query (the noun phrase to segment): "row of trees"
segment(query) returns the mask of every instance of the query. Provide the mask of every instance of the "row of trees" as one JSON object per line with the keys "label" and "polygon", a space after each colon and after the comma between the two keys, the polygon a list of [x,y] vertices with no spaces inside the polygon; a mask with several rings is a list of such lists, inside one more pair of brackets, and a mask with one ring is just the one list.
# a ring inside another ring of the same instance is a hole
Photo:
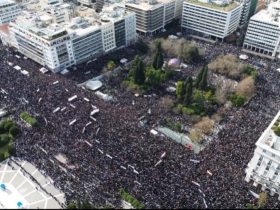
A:
{"label": "row of trees", "polygon": [[7,119],[0,122],[0,161],[2,161],[6,159],[10,156],[13,151],[13,140],[20,132],[20,131],[17,126],[12,120]]}
{"label": "row of trees", "polygon": [[156,50],[153,60],[152,65],[154,69],[161,69],[164,63],[164,58],[161,46],[161,42],[156,42]]}
{"label": "row of trees", "polygon": [[[140,85],[144,84],[146,78],[145,71],[145,67],[143,62],[139,56],[137,55],[134,59],[132,66],[131,71],[132,76],[135,83],[135,84]],[[153,56],[152,66],[155,70],[159,70],[162,68],[164,61],[164,59],[161,46],[161,42],[157,42],[156,45],[156,51],[154,57]],[[149,71],[150,73],[152,72],[150,71]]]}
{"label": "row of trees", "polygon": [[164,58],[161,46],[161,42],[157,42],[156,45],[156,50],[151,65],[145,66],[144,62],[142,60],[138,55],[134,58],[129,74],[129,78],[133,85],[149,87],[157,87],[164,81],[171,76],[172,76],[172,72],[167,70],[163,71],[162,67],[164,63]]}
{"label": "row of trees", "polygon": [[157,87],[164,81],[168,78],[172,76],[172,72],[168,70],[164,71],[160,69],[155,69],[152,65],[148,65],[146,68],[143,62],[139,56],[136,56],[132,64],[132,66],[129,73],[129,78],[132,83],[138,86],[153,87]]}

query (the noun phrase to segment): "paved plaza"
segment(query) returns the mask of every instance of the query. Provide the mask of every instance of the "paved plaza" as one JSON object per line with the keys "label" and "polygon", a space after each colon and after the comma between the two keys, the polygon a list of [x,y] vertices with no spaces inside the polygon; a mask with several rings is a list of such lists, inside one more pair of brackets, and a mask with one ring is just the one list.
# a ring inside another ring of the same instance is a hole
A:
{"label": "paved plaza", "polygon": [[45,176],[40,172],[31,163],[17,159],[13,158],[5,161],[0,164],[0,209],[16,209],[20,208],[35,209],[39,208],[42,209],[61,209],[64,202],[65,202],[64,193],[63,193],[55,187],[53,185],[53,181],[49,177]]}

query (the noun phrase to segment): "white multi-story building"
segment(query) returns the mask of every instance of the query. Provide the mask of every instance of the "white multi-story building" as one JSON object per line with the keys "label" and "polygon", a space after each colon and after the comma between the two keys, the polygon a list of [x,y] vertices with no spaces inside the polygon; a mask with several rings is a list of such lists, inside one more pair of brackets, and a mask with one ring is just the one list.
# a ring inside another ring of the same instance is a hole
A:
{"label": "white multi-story building", "polygon": [[137,31],[146,34],[151,34],[162,31],[164,29],[165,25],[169,23],[173,20],[181,17],[182,10],[183,0],[147,0],[149,1],[141,0],[127,0],[125,4],[126,11],[131,11],[136,13],[136,25]]}
{"label": "white multi-story building", "polygon": [[243,45],[243,50],[249,53],[251,53],[265,56],[266,57],[275,58],[278,54],[279,59],[280,47],[280,1],[270,3],[268,6],[268,8],[257,13],[253,16],[250,19],[246,34]]}
{"label": "white multi-story building", "polygon": [[222,1],[197,0],[185,0],[183,4],[182,23],[181,25],[183,30],[187,33],[194,35],[202,36],[206,38],[218,38],[222,39],[226,37],[232,33],[238,28],[243,7],[243,3]]}
{"label": "white multi-story building", "polygon": [[[135,42],[136,38],[136,25],[135,14],[127,11],[124,9],[113,5],[97,15],[93,9],[88,8],[87,11],[82,11],[76,15],[78,10],[74,13],[69,13],[66,18],[57,19],[57,14],[52,13],[49,6],[40,12],[34,13],[34,11],[24,11],[24,13],[16,18],[14,22],[11,22],[9,27],[10,31],[10,44],[17,48],[23,54],[55,72],[58,72],[68,67],[96,58],[102,54],[127,46]],[[63,9],[68,8],[65,5],[55,6],[57,12],[63,12]]]}
{"label": "white multi-story building", "polygon": [[78,2],[82,5],[88,6],[92,6],[93,4],[93,0],[78,0]]}
{"label": "white multi-story building", "polygon": [[[253,158],[250,161],[246,170],[246,176],[245,180],[248,182],[253,181],[254,186],[262,185],[262,190],[269,190],[272,195],[276,194],[280,195],[280,134],[280,110],[269,126],[263,133],[257,142],[256,147]],[[279,196],[278,199],[280,200]]]}
{"label": "white multi-story building", "polygon": [[238,2],[243,4],[242,13],[241,12],[240,24],[238,25],[242,26],[244,25],[248,22],[250,9],[251,5],[251,1],[253,0],[235,0]]}
{"label": "white multi-story building", "polygon": [[40,2],[40,5],[51,5],[62,4],[63,2],[63,0],[40,0],[37,2]]}
{"label": "white multi-story building", "polygon": [[16,16],[20,14],[21,10],[18,4],[11,0],[1,0],[0,3],[0,25],[2,24],[6,24],[10,22],[15,19]]}

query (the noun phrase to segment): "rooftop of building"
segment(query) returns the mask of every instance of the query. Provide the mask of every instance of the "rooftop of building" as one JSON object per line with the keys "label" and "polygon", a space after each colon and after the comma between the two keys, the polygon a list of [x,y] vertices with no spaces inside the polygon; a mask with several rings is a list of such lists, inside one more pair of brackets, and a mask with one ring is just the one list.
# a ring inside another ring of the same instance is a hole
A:
{"label": "rooftop of building", "polygon": [[251,20],[255,20],[257,21],[269,23],[275,25],[279,25],[280,27],[280,1],[276,1],[278,2],[273,2],[268,5],[268,8],[262,10],[257,13],[253,16],[252,15]]}
{"label": "rooftop of building", "polygon": [[0,0],[0,8],[6,6],[6,5],[15,4],[15,2],[11,0]]}
{"label": "rooftop of building", "polygon": [[212,0],[186,0],[186,2],[200,6],[209,8],[210,9],[217,10],[225,12],[228,12],[233,10],[239,6],[240,4],[238,2],[232,1]]}
{"label": "rooftop of building", "polygon": [[[125,11],[126,8],[115,5],[111,5],[107,7],[100,13],[96,13],[94,9],[88,8],[85,10],[78,7],[73,8],[70,4],[62,4],[60,5],[52,6],[48,6],[39,10],[34,9],[34,5],[36,9],[37,8],[34,4],[32,8],[24,10],[22,14],[16,18],[13,24],[30,31],[35,34],[48,41],[64,36],[68,34],[80,36],[91,32],[99,29],[103,25],[123,19],[129,12]],[[63,11],[63,9],[67,9],[71,10],[71,17],[69,21],[67,20],[57,24],[55,16]]]}
{"label": "rooftop of building", "polygon": [[257,144],[262,145],[268,146],[270,148],[275,151],[280,152],[280,111],[279,111],[266,130],[259,139]]}
{"label": "rooftop of building", "polygon": [[126,0],[125,5],[132,6],[132,7],[140,9],[145,11],[157,9],[159,7],[167,3],[173,2],[175,0]]}

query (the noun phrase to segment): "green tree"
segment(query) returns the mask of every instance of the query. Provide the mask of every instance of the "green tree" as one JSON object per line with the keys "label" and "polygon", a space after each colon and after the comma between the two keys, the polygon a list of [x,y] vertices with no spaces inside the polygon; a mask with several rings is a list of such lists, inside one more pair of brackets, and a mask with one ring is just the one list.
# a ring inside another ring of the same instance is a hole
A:
{"label": "green tree", "polygon": [[5,154],[2,152],[0,152],[0,162],[5,160]]}
{"label": "green tree", "polygon": [[161,46],[161,42],[158,41],[156,44],[156,52],[154,56],[152,66],[153,64],[154,69],[161,69],[163,65],[164,61],[162,50]]}
{"label": "green tree", "polygon": [[187,45],[186,47],[185,45],[182,51],[182,58],[184,61],[184,62],[188,63],[195,62],[199,60],[200,60],[201,56],[200,56],[198,48],[195,46],[191,46]]}
{"label": "green tree", "polygon": [[12,125],[14,126],[10,127],[9,132],[9,134],[13,136],[14,137],[19,134],[20,130],[16,127],[18,126]]}
{"label": "green tree", "polygon": [[107,63],[107,69],[109,70],[113,70],[116,66],[115,62],[111,60]]}
{"label": "green tree", "polygon": [[186,90],[184,99],[184,103],[187,107],[188,106],[192,103],[193,87],[193,81],[191,77],[190,76],[187,80],[186,85]]}
{"label": "green tree", "polygon": [[229,97],[229,98],[231,102],[232,102],[234,106],[239,107],[243,106],[245,104],[246,100],[247,99],[243,96],[237,95],[238,94],[234,94]]}
{"label": "green tree", "polygon": [[0,147],[3,146],[4,146],[9,143],[10,139],[10,136],[7,134],[1,134],[0,137]]}
{"label": "green tree", "polygon": [[14,122],[10,120],[5,120],[4,123],[4,128],[7,132],[14,124]]}
{"label": "green tree", "polygon": [[190,50],[191,52],[191,56],[192,62],[196,62],[199,61],[201,57],[198,49],[196,46],[192,46]]}
{"label": "green tree", "polygon": [[155,70],[151,65],[150,67],[146,68],[145,72],[146,82],[149,86],[156,87],[160,85],[162,81],[164,81],[165,77],[164,79],[164,73],[163,75],[162,71]]}
{"label": "green tree", "polygon": [[205,101],[204,95],[203,95],[202,91],[201,91],[197,89],[196,88],[193,92],[193,100],[196,104],[196,105],[200,107],[204,107]]}
{"label": "green tree", "polygon": [[133,78],[135,83],[139,85],[143,84],[145,82],[145,78],[144,65],[142,61],[138,55],[137,55],[134,60],[132,68],[133,68]]}
{"label": "green tree", "polygon": [[195,82],[194,86],[197,88],[199,88],[199,85],[202,79],[203,75],[204,67],[203,67],[197,76]]}
{"label": "green tree", "polygon": [[182,81],[178,81],[176,87],[176,95],[178,100],[182,100],[184,95],[185,90],[184,86],[184,82]]}
{"label": "green tree", "polygon": [[67,209],[77,209],[77,207],[75,203],[74,202],[71,202],[67,205]]}
{"label": "green tree", "polygon": [[198,85],[199,89],[203,90],[207,90],[206,89],[208,85],[207,84],[207,82],[208,68],[209,67],[205,66],[202,71],[202,76],[200,81]]}
{"label": "green tree", "polygon": [[89,201],[85,201],[81,203],[80,209],[95,209],[95,208]]}
{"label": "green tree", "polygon": [[246,205],[246,209],[258,209],[256,206],[250,203],[247,203]]}

